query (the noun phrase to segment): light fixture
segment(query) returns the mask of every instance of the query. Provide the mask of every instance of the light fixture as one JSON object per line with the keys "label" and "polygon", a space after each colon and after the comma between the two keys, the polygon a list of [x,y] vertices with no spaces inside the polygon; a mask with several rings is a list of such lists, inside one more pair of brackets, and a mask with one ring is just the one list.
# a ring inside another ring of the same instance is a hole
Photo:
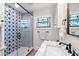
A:
{"label": "light fixture", "polygon": [[19,7],[19,5],[17,4],[15,4],[15,7]]}

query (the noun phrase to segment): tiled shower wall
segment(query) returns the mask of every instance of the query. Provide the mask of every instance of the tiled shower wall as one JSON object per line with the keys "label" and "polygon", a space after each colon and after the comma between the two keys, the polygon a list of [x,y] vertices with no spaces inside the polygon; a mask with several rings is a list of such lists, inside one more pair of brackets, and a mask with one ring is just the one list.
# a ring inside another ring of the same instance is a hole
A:
{"label": "tiled shower wall", "polygon": [[9,6],[5,4],[5,36],[4,34],[5,37],[4,42],[6,47],[8,47],[4,50],[4,54],[5,56],[18,49],[19,47],[20,49],[20,43],[21,45],[20,41],[22,40],[18,39],[17,39],[16,35],[17,37],[17,32],[20,32],[20,27],[19,23],[20,23],[21,16],[20,12],[19,12],[13,8],[12,8]]}

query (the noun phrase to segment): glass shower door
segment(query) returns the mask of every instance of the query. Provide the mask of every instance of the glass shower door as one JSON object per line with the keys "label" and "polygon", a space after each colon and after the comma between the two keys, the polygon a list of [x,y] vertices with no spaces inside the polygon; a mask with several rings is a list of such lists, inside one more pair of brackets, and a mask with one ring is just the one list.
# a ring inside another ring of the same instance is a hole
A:
{"label": "glass shower door", "polygon": [[32,49],[33,43],[32,39],[33,39],[32,35],[33,36],[32,26],[32,22],[31,19],[27,20],[26,19],[24,20],[20,20],[18,23],[17,28],[18,26],[17,35],[17,44],[18,48],[17,53],[18,56],[26,56]]}
{"label": "glass shower door", "polygon": [[33,34],[33,29],[32,31],[33,27],[32,24],[33,26],[33,24],[31,15],[30,15],[26,13],[24,13],[24,14],[20,12],[11,6],[7,3],[5,5],[5,16],[4,20],[5,18],[4,31],[4,35],[5,33],[4,38],[5,36],[4,41],[4,45],[7,47],[4,51],[4,55],[7,56],[15,56],[19,55],[17,56],[22,55],[27,55],[27,52],[25,51],[29,51],[29,47],[30,49],[33,45],[33,40],[32,42]]}

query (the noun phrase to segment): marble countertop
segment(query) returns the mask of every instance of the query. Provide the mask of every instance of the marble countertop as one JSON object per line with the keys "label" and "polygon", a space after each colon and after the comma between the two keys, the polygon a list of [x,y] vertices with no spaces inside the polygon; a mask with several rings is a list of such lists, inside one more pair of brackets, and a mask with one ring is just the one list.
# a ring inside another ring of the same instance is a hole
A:
{"label": "marble countertop", "polygon": [[68,53],[66,49],[65,51],[65,46],[63,46],[59,45],[59,42],[51,41],[44,41],[41,46],[38,50],[36,54],[34,55],[37,56],[68,56],[72,55]]}

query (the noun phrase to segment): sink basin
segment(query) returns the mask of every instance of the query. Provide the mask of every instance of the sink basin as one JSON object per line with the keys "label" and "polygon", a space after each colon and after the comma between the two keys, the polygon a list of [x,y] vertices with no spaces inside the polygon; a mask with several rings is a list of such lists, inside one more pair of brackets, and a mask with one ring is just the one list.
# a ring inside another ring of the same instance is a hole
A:
{"label": "sink basin", "polygon": [[67,53],[67,52],[64,47],[56,46],[46,46],[45,50],[44,51],[43,56],[69,56],[71,54]]}
{"label": "sink basin", "polygon": [[66,50],[64,45],[62,46],[63,45],[59,45],[59,42],[49,41],[44,41],[40,48],[38,50],[36,54],[34,55],[37,56],[71,56],[71,54],[69,54],[67,50]]}

